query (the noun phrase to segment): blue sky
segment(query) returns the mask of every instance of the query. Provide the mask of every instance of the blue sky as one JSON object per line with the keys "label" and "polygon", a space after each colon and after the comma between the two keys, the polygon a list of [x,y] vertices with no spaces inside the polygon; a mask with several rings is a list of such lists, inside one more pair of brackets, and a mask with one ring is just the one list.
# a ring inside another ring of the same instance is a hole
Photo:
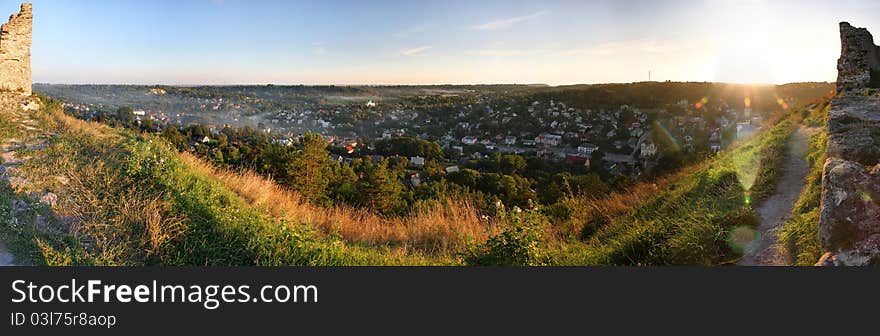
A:
{"label": "blue sky", "polygon": [[[845,20],[880,34],[880,1],[771,1],[767,0],[621,1],[331,1],[190,0],[180,1],[70,0],[33,0],[35,15],[33,54],[34,81],[56,83],[210,84],[420,84],[443,83],[541,83],[554,84],[646,81],[650,69],[654,80],[675,80],[776,83],[816,80],[835,81],[835,61],[839,54],[838,21]],[[9,14],[19,10],[16,1],[3,1],[0,12]]]}

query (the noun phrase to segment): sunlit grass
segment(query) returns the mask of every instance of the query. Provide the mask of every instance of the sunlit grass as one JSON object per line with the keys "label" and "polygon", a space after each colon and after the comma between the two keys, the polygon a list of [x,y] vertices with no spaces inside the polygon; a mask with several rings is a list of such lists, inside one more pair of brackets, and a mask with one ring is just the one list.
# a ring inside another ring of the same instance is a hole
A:
{"label": "sunlit grass", "polygon": [[[233,190],[206,165],[191,157],[182,157],[161,139],[75,119],[56,108],[35,116],[46,131],[55,133],[49,145],[20,169],[34,190],[52,189],[59,193],[59,202],[42,213],[52,225],[50,229],[38,229],[32,224],[33,216],[13,215],[10,202],[28,197],[29,189],[2,194],[1,211],[22,230],[2,230],[19,254],[33,256],[34,264],[63,265],[249,265],[275,266],[296,265],[432,265],[461,263],[454,257],[430,257],[414,248],[410,250],[386,246],[357,246],[340,239],[338,234],[317,232],[315,227],[295,216],[278,215]],[[280,189],[265,181],[256,181],[247,191],[256,192],[269,187],[267,196]],[[59,176],[67,180],[63,188],[53,185]],[[262,200],[273,203],[285,200],[276,195]],[[424,217],[425,223],[439,217]],[[461,214],[467,213],[467,208],[461,207]]]}
{"label": "sunlit grass", "polygon": [[810,146],[806,154],[806,158],[811,168],[810,173],[807,178],[807,185],[792,209],[792,216],[781,228],[779,234],[779,241],[791,254],[796,265],[812,265],[820,258],[823,251],[818,240],[818,227],[822,187],[822,176],[826,157],[825,153],[828,136],[826,129],[828,106],[831,98],[827,98],[806,120],[804,124],[819,129],[810,139]]}
{"label": "sunlit grass", "polygon": [[760,222],[753,207],[772,193],[784,156],[788,138],[795,128],[798,116],[791,114],[779,122],[769,122],[773,126],[723,152],[717,157],[692,167],[660,187],[653,193],[613,212],[615,216],[583,243],[562,243],[557,245],[553,256],[556,263],[569,265],[717,265],[735,263],[741,254],[757,237],[755,229]]}

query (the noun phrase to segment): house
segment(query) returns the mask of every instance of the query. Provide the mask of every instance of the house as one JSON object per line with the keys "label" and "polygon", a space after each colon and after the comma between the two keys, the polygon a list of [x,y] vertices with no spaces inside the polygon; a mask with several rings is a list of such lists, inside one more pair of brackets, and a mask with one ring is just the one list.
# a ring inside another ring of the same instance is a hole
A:
{"label": "house", "polygon": [[746,138],[752,135],[757,131],[757,127],[756,127],[749,122],[740,122],[742,123],[737,123],[737,138],[740,139]]}
{"label": "house", "polygon": [[559,146],[562,140],[562,136],[557,134],[541,133],[535,140],[536,143],[543,144],[549,146]]}
{"label": "house", "polygon": [[588,143],[583,143],[585,144],[581,144],[578,148],[578,153],[589,155],[592,155],[597,149],[598,151],[598,146],[594,144]]}
{"label": "house", "polygon": [[415,165],[418,166],[423,166],[425,163],[425,158],[418,156],[414,156],[416,157],[410,157],[410,162]]}
{"label": "house", "polygon": [[604,161],[616,164],[624,164],[633,165],[637,162],[632,156],[624,154],[606,153],[602,158]]}
{"label": "house", "polygon": [[716,129],[713,129],[709,138],[709,141],[712,142],[719,142],[721,139],[721,130],[718,128],[714,128]]}
{"label": "house", "polygon": [[210,137],[206,136],[205,135],[201,141],[203,143],[209,143],[211,141]]}
{"label": "house", "polygon": [[417,173],[412,175],[410,180],[412,184],[414,187],[418,187],[421,183],[421,179],[419,174]]}
{"label": "house", "polygon": [[578,154],[567,154],[566,161],[567,163],[571,164],[589,166],[590,162],[591,156],[586,154],[580,153],[576,153]]}
{"label": "house", "polygon": [[656,154],[658,149],[656,144],[655,144],[651,142],[643,142],[640,146],[640,154],[642,158],[652,157]]}
{"label": "house", "polygon": [[523,140],[522,143],[523,147],[524,146],[532,147],[536,145],[536,142],[533,140]]}
{"label": "house", "polygon": [[450,166],[445,168],[446,173],[452,173],[459,172],[460,170],[458,166]]}
{"label": "house", "polygon": [[717,152],[721,150],[722,148],[721,144],[719,143],[712,143],[710,144],[710,148],[713,152]]}
{"label": "house", "polygon": [[513,136],[508,136],[504,138],[504,143],[507,145],[515,145],[517,141],[517,138]]}
{"label": "house", "polygon": [[466,136],[461,139],[462,143],[466,145],[472,145],[476,144],[478,140],[476,137],[472,136]]}

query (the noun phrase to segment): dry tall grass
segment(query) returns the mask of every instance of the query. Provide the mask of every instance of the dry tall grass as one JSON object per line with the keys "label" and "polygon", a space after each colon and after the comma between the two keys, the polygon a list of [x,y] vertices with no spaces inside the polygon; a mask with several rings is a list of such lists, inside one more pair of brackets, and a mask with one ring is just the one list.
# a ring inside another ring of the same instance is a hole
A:
{"label": "dry tall grass", "polygon": [[363,210],[341,205],[327,208],[310,204],[296,192],[288,190],[269,179],[250,171],[233,172],[219,169],[187,153],[180,155],[185,163],[207,174],[214,176],[256,208],[263,209],[279,222],[308,224],[325,234],[336,234],[349,243],[370,246],[396,246],[436,255],[449,255],[463,251],[469,242],[483,242],[492,234],[496,232],[499,225],[495,222],[481,218],[476,208],[466,202],[455,200],[444,200],[438,204],[418,206],[406,217],[385,218]]}
{"label": "dry tall grass", "polygon": [[[181,232],[181,219],[174,215],[160,192],[141,186],[138,181],[125,176],[120,164],[130,155],[120,144],[122,137],[105,125],[80,120],[64,114],[59,110],[39,111],[33,116],[43,130],[52,134],[52,141],[46,140],[45,147],[34,154],[34,158],[19,167],[19,176],[28,181],[26,190],[15,190],[20,194],[41,194],[50,189],[56,196],[57,203],[44,207],[39,227],[43,236],[57,242],[69,235],[76,238],[82,245],[75,245],[78,252],[70,252],[87,258],[89,264],[106,265],[141,265],[159,252],[164,245]],[[73,256],[66,252],[53,253],[53,245],[58,247],[66,244],[52,244],[42,238],[38,243],[49,264],[73,264]],[[48,260],[50,255],[67,256],[58,260]]]}
{"label": "dry tall grass", "polygon": [[655,197],[658,191],[666,188],[672,183],[679,180],[683,177],[692,174],[702,168],[704,164],[687,166],[678,172],[650,182],[640,182],[624,190],[599,197],[571,197],[564,200],[566,207],[571,211],[568,220],[552,227],[548,236],[560,242],[566,240],[570,237],[579,237],[583,239],[607,225],[611,223],[613,219],[627,215]]}

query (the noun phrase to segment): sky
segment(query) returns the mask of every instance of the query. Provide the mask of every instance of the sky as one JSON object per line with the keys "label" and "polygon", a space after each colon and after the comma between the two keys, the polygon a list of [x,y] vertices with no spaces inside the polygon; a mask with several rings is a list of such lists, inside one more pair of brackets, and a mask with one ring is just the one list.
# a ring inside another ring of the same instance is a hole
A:
{"label": "sky", "polygon": [[[526,1],[522,0],[438,1],[153,0],[149,1],[105,0],[33,0],[35,16],[32,55],[34,82],[51,83],[169,84],[334,84],[338,85],[536,83],[555,85],[646,81],[651,80],[775,83],[836,80],[836,61],[840,51],[838,24],[842,20],[880,34],[880,1],[872,0],[739,0],[634,0]],[[0,2],[0,13],[17,13],[19,4],[15,1]]]}

